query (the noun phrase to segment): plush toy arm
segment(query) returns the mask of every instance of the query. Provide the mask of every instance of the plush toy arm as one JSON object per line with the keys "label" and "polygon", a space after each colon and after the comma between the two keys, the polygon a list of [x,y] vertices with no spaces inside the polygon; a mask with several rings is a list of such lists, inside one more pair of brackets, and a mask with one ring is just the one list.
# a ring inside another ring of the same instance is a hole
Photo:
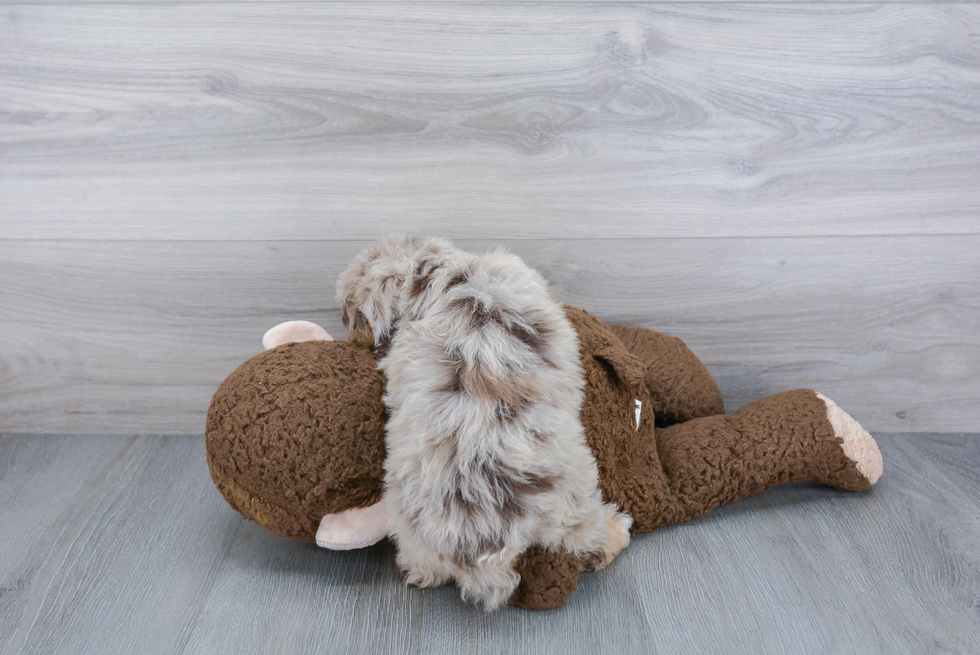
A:
{"label": "plush toy arm", "polygon": [[538,610],[550,610],[564,605],[576,588],[580,569],[580,564],[577,558],[566,551],[552,552],[540,547],[533,547],[520,556],[515,563],[515,569],[521,577],[519,585],[509,600],[510,603],[525,609]]}
{"label": "plush toy arm", "polygon": [[649,390],[657,425],[664,426],[683,422],[700,417],[724,414],[724,402],[716,383],[700,359],[679,339],[644,328],[610,325],[611,330],[619,337],[626,349],[646,366],[645,382]]}

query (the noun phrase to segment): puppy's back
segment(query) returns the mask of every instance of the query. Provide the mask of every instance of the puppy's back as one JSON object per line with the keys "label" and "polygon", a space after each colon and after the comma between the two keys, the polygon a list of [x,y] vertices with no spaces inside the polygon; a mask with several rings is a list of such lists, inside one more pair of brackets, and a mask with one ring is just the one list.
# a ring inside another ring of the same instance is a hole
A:
{"label": "puppy's back", "polygon": [[577,335],[542,277],[513,255],[498,250],[484,255],[465,255],[432,279],[431,302],[411,321],[403,323],[382,366],[388,377],[388,493],[401,510],[403,526],[451,560],[455,567],[470,567],[511,545],[519,549],[540,540],[541,516],[551,512],[560,523],[572,509],[561,507],[558,497],[577,497],[575,490],[595,491],[595,469],[577,418],[582,404],[582,377],[579,363]]}

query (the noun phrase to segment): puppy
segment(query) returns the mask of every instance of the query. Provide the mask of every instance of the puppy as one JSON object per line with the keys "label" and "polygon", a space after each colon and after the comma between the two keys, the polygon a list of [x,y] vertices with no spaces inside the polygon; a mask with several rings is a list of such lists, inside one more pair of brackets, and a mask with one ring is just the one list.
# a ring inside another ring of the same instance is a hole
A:
{"label": "puppy", "polygon": [[596,464],[579,420],[584,386],[577,335],[543,278],[517,257],[500,249],[479,256],[458,250],[445,239],[393,235],[362,251],[338,280],[337,293],[349,339],[375,346],[382,355],[380,367],[387,377],[385,403],[388,410],[385,485],[391,535],[398,545],[397,562],[406,583],[427,588],[455,579],[465,599],[474,600],[491,610],[508,600],[519,583],[513,560],[533,544],[574,553],[588,569],[608,565],[628,542],[631,519],[601,499]]}

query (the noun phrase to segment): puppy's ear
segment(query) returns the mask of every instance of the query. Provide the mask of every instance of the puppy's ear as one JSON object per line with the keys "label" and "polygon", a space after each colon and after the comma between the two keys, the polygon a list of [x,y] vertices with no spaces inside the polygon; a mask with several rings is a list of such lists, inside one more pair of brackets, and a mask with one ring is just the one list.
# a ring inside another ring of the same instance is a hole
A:
{"label": "puppy's ear", "polygon": [[349,283],[342,278],[338,300],[341,307],[342,319],[348,331],[348,341],[358,343],[378,350],[382,356],[387,352],[396,331],[399,319],[397,300],[400,293],[401,280],[395,276],[379,276],[367,274]]}
{"label": "puppy's ear", "polygon": [[[392,235],[382,239],[357,255],[351,265],[339,276],[337,284],[337,302],[349,333],[348,340],[375,347],[384,352],[390,344],[400,319],[400,298],[403,285],[411,276],[418,253],[426,244],[417,238],[404,235]],[[431,244],[429,252],[434,254],[440,244]]]}
{"label": "puppy's ear", "polygon": [[363,322],[367,323],[366,334],[358,335],[351,329],[349,339],[375,347],[379,355],[385,356],[390,346],[398,327],[400,316],[397,304],[397,300],[401,285],[401,281],[394,278],[387,278],[378,287],[378,291],[367,295],[355,310],[362,316]]}
{"label": "puppy's ear", "polygon": [[354,302],[352,296],[344,299],[341,309],[342,319],[344,327],[348,330],[348,341],[356,343],[372,348],[375,346],[375,342],[372,328],[366,316]]}

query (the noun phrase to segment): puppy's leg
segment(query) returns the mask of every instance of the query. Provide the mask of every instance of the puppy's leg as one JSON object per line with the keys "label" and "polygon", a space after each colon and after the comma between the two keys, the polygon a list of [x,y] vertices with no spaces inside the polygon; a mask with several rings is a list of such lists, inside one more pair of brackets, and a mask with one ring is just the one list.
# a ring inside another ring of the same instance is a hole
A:
{"label": "puppy's leg", "polygon": [[604,523],[605,539],[602,544],[600,551],[602,554],[601,558],[594,567],[586,567],[599,569],[603,568],[612,562],[619,553],[629,544],[630,538],[629,530],[632,524],[632,520],[628,515],[618,512],[616,506],[612,504],[606,504],[603,508],[607,511]]}
{"label": "puppy's leg", "polygon": [[584,568],[599,570],[610,564],[615,558],[630,542],[629,530],[633,520],[626,514],[619,512],[614,504],[601,503],[597,496],[590,497],[591,507],[583,520],[576,524],[564,540],[563,547],[579,557]]}
{"label": "puppy's leg", "polygon": [[564,473],[553,495],[556,504],[551,510],[543,513],[542,519],[548,522],[537,530],[537,541],[546,547],[568,551],[577,557],[585,568],[598,569],[607,566],[630,541],[629,532],[633,522],[631,516],[620,512],[614,503],[605,503],[598,487],[598,472],[594,457],[588,447],[579,425],[572,424],[563,434],[568,435],[546,454]]}
{"label": "puppy's leg", "polygon": [[456,580],[464,599],[478,602],[487,610],[495,609],[505,602],[512,596],[520,581],[520,575],[515,571],[514,562],[520,553],[512,547],[505,547],[498,551],[480,556],[473,567],[462,567],[456,571]]}
{"label": "puppy's leg", "polygon": [[410,531],[399,535],[396,562],[397,567],[401,574],[402,581],[405,585],[423,588],[434,587],[447,583],[451,579],[452,574],[443,556],[413,537]]}

